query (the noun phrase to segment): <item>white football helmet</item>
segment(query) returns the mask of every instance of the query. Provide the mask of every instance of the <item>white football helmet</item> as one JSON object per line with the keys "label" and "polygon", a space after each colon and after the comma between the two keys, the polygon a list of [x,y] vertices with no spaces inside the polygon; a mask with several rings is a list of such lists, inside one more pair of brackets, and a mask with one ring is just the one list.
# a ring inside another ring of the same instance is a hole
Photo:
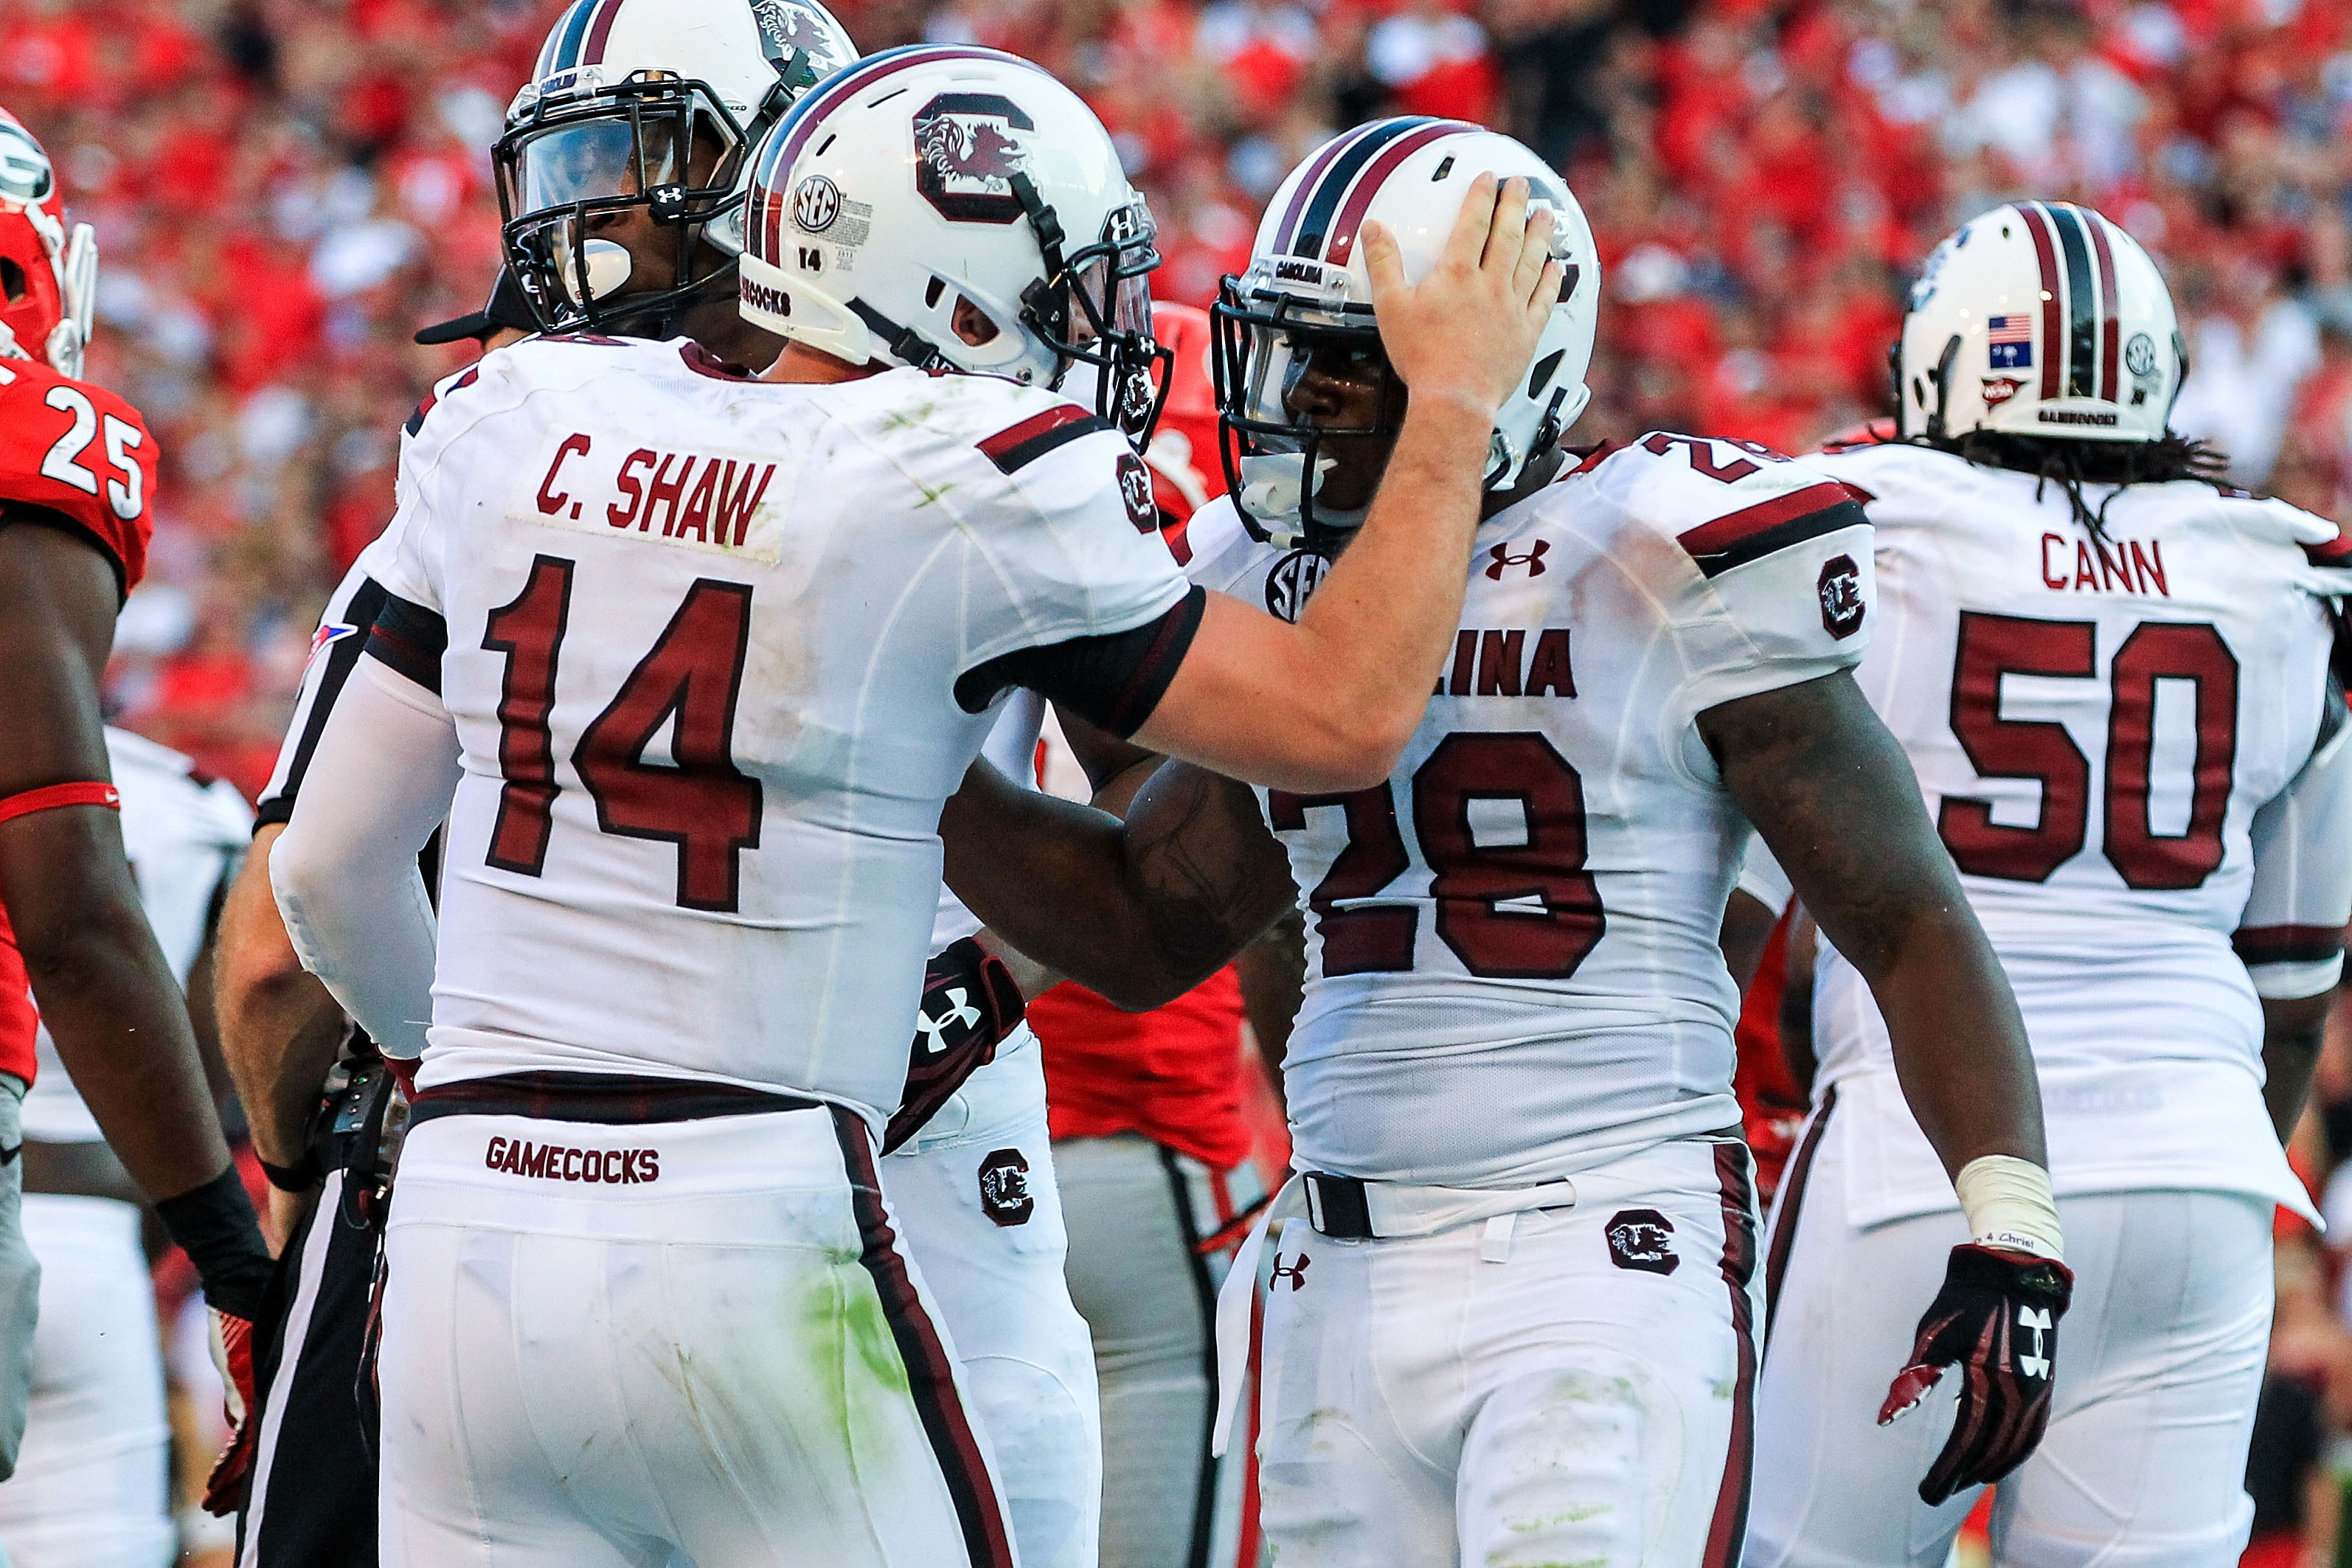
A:
{"label": "white football helmet", "polygon": [[[541,327],[551,331],[597,330],[667,337],[680,310],[697,300],[731,293],[753,149],[799,95],[854,59],[858,50],[820,0],[574,0],[547,36],[530,82],[517,94],[494,152],[507,260]],[[598,218],[642,206],[677,237],[677,286],[656,292],[625,289],[634,263],[627,248],[593,235]]]}
{"label": "white football helmet", "polygon": [[[961,46],[908,46],[863,59],[806,95],[772,133],[755,161],[741,275],[741,313],[752,323],[858,366],[873,362],[996,374],[1055,388],[1075,362],[1096,366],[1096,406],[1140,446],[1148,437],[1159,399],[1147,276],[1159,263],[1148,206],[1129,184],[1109,136],[1084,101],[1038,67],[998,51]],[[952,325],[959,298],[970,301],[996,330],[985,343],[966,343]]]}
{"label": "white football helmet", "polygon": [[1912,290],[1893,363],[1899,436],[1947,441],[1978,429],[2044,438],[2110,442],[2160,440],[2186,372],[2186,353],[2169,291],[2154,261],[2134,239],[2097,212],[2070,204],[2030,201],[2001,206],[1971,220],[1933,250]]}
{"label": "white football helmet", "polygon": [[1586,381],[1597,327],[1601,269],[1591,227],[1559,174],[1536,153],[1514,139],[1461,121],[1405,116],[1363,124],[1323,144],[1284,181],[1267,205],[1244,273],[1225,279],[1213,316],[1214,372],[1227,479],[1251,531],[1284,545],[1324,546],[1327,532],[1360,524],[1362,512],[1317,512],[1314,493],[1330,462],[1316,455],[1324,438],[1393,435],[1385,416],[1359,429],[1311,424],[1286,405],[1286,395],[1312,352],[1329,351],[1363,356],[1391,376],[1379,345],[1369,272],[1357,241],[1364,220],[1376,218],[1397,238],[1407,281],[1425,277],[1444,248],[1471,183],[1481,172],[1528,180],[1532,202],[1553,211],[1552,256],[1564,266],[1562,289],[1519,390],[1497,414],[1485,480],[1488,490],[1509,489],[1528,466],[1551,451],[1591,399]]}

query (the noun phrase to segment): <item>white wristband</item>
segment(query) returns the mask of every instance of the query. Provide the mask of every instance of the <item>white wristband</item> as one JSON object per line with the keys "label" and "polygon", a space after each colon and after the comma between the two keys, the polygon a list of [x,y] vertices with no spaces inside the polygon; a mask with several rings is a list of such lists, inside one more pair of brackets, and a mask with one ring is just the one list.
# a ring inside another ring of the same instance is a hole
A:
{"label": "white wristband", "polygon": [[2011,1155],[1986,1155],[1969,1162],[1955,1178],[1955,1188],[1975,1244],[2020,1251],[2054,1261],[2063,1261],[2063,1237],[2050,1175],[2042,1166]]}

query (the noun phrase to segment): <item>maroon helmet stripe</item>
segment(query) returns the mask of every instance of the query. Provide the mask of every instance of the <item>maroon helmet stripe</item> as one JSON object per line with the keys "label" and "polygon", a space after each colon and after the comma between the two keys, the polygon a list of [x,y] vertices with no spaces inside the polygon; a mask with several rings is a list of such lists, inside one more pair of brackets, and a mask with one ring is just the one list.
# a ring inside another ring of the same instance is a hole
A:
{"label": "maroon helmet stripe", "polygon": [[1375,126],[1367,126],[1331,140],[1317,153],[1305,176],[1297,186],[1278,228],[1270,254],[1279,255],[1288,254],[1300,220],[1314,190],[1328,167],[1339,153]]}
{"label": "maroon helmet stripe", "polygon": [[2039,264],[2042,300],[2041,368],[2041,397],[2054,400],[2061,391],[2061,359],[2066,343],[2061,330],[2060,286],[2053,236],[2049,229],[2047,218],[2030,204],[2016,208],[2032,238]]}
{"label": "maroon helmet stripe", "polygon": [[602,5],[590,27],[582,57],[582,64],[602,64],[606,44],[624,0],[602,0]]}
{"label": "maroon helmet stripe", "polygon": [[2100,354],[2098,375],[2095,396],[2110,401],[2121,402],[2118,371],[2120,327],[2115,265],[2104,217],[2084,209],[2079,216],[2089,232],[2095,255],[2099,290]]}
{"label": "maroon helmet stripe", "polygon": [[1440,121],[1411,132],[1382,150],[1360,175],[1350,192],[1327,240],[1325,258],[1331,266],[1348,265],[1358,230],[1370,205],[1388,176],[1412,153],[1444,136],[1479,129],[1464,121]]}

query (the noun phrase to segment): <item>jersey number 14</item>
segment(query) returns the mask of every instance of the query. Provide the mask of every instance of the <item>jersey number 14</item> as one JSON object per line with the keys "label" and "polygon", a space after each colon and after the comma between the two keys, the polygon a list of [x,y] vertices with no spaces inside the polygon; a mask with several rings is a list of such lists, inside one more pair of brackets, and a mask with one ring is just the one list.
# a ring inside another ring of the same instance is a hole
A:
{"label": "jersey number 14", "polygon": [[[699,578],[607,707],[584,730],[571,759],[607,835],[673,842],[677,848],[677,903],[685,909],[733,913],[740,906],[740,851],[758,847],[763,799],[761,782],[741,773],[731,755],[731,738],[750,639],[751,586]],[[559,658],[567,624],[575,566],[572,561],[540,554],[520,595],[489,614],[482,647],[507,658],[499,712],[502,789],[486,860],[492,868],[537,878],[544,869],[559,790],[551,722]],[[644,753],[666,729],[675,766],[647,763]]]}

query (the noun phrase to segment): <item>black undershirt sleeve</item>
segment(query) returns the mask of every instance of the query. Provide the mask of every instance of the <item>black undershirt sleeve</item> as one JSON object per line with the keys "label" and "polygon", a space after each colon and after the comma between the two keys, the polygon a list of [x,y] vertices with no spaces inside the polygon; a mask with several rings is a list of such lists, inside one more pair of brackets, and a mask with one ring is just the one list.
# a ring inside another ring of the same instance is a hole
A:
{"label": "black undershirt sleeve", "polygon": [[954,685],[957,702],[966,712],[982,712],[1004,689],[1016,687],[1033,689],[1123,740],[1132,735],[1150,716],[1188,652],[1204,613],[1207,592],[1195,584],[1181,601],[1158,618],[1125,632],[1080,637],[1000,656],[964,673]]}
{"label": "black undershirt sleeve", "polygon": [[437,612],[388,593],[374,619],[365,650],[396,672],[436,693],[441,690],[441,660],[448,641],[446,622]]}

